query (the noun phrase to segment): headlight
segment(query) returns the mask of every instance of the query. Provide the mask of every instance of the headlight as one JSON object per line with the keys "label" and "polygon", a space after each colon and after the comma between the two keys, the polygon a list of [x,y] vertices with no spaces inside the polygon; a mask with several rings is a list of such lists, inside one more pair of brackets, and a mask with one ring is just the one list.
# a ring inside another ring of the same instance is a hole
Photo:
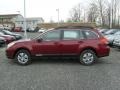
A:
{"label": "headlight", "polygon": [[7,48],[9,48],[15,44],[15,42],[11,42],[13,43],[9,43],[7,46]]}

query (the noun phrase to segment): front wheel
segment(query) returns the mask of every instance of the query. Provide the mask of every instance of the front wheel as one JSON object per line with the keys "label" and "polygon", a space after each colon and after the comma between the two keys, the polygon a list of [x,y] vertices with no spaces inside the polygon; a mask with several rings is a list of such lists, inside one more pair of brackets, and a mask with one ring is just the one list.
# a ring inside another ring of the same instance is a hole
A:
{"label": "front wheel", "polygon": [[80,55],[79,61],[80,59],[81,64],[86,65],[92,65],[94,62],[95,64],[95,62],[97,59],[97,57],[94,51],[90,50],[84,50]]}
{"label": "front wheel", "polygon": [[16,62],[21,65],[27,65],[31,63],[31,57],[30,53],[26,50],[20,50],[16,53],[15,58],[15,62]]}

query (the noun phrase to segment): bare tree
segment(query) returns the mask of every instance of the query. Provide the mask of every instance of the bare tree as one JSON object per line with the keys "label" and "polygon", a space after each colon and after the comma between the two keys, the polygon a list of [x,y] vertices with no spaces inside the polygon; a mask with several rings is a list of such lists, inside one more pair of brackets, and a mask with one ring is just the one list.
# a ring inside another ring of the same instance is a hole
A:
{"label": "bare tree", "polygon": [[120,13],[119,7],[120,7],[119,3],[120,1],[118,0],[90,0],[93,2],[89,4],[89,8],[87,10],[89,11],[86,11],[85,7],[81,7],[81,4],[79,4],[71,9],[70,13],[70,17],[68,21],[69,22],[80,22],[84,21],[84,22],[86,21],[86,17],[87,17],[87,21],[90,22],[97,22],[102,26],[109,26],[111,28],[117,26],[115,25],[119,25],[120,21],[119,22],[120,17],[119,13]]}
{"label": "bare tree", "polygon": [[91,3],[90,6],[89,10],[88,11],[88,22],[96,22],[96,20],[98,16],[98,8],[96,4],[95,3]]}
{"label": "bare tree", "polygon": [[118,22],[117,24],[119,27],[120,23],[120,17],[119,12],[120,14],[120,9],[118,7],[118,16],[117,14]]}
{"label": "bare tree", "polygon": [[81,21],[82,9],[80,4],[76,5],[78,6],[73,7],[71,11],[70,12],[70,17],[72,22],[80,22]]}
{"label": "bare tree", "polygon": [[98,6],[99,10],[98,8],[100,14],[101,20],[102,27],[103,25],[104,27],[105,23],[104,13],[105,11],[104,12],[105,8],[104,4],[105,6],[104,0],[97,0],[98,4]]}
{"label": "bare tree", "polygon": [[102,14],[104,18],[103,17],[104,21],[104,24],[110,27],[111,28],[115,27],[117,25],[118,21],[117,18],[118,20],[118,15],[119,11],[118,13],[119,9],[118,11],[119,7],[118,9],[119,1],[120,0],[110,0],[112,1],[109,0],[105,2],[103,6],[104,7],[103,14]]}
{"label": "bare tree", "polygon": [[107,9],[106,8],[106,12],[107,16],[106,14],[107,17],[106,17],[108,21],[108,24],[109,28],[113,28],[112,27],[111,19],[112,21],[111,16],[111,6],[109,2]]}
{"label": "bare tree", "polygon": [[112,8],[111,13],[112,18],[111,16],[112,20],[112,27],[115,27],[116,25],[117,16],[118,12],[117,12],[119,8],[118,5],[119,7],[119,0],[111,0],[111,6],[112,7],[111,10]]}
{"label": "bare tree", "polygon": [[110,7],[111,3],[109,5],[107,0],[97,0],[92,2],[97,6],[94,6],[98,8],[97,9],[98,13],[97,11],[98,16],[95,18],[99,18],[99,22],[101,22],[101,25],[104,26],[109,26],[111,21],[110,22],[111,18],[111,15],[110,17],[111,13],[111,5]]}

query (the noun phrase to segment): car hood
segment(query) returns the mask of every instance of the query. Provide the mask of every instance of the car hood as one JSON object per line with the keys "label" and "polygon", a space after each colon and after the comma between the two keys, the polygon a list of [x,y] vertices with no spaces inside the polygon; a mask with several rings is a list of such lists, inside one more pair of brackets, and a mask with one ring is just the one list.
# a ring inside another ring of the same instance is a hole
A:
{"label": "car hood", "polygon": [[20,36],[22,35],[18,34],[13,33],[12,35]]}
{"label": "car hood", "polygon": [[1,37],[0,36],[0,40],[5,40],[5,38]]}
{"label": "car hood", "polygon": [[18,34],[13,33],[8,35],[16,36],[20,36],[22,35]]}
{"label": "car hood", "polygon": [[13,38],[13,36],[9,35],[0,35],[3,37],[8,37]]}
{"label": "car hood", "polygon": [[21,42],[25,43],[23,42],[28,42],[32,40],[30,39],[20,39],[22,40],[14,41],[14,43],[23,43]]}

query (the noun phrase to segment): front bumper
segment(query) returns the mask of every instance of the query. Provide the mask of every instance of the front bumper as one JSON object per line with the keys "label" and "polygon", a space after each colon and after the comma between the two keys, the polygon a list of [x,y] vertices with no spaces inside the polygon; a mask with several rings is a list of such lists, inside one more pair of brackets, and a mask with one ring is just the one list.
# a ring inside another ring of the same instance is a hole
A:
{"label": "front bumper", "polygon": [[7,58],[12,59],[14,59],[14,50],[12,49],[7,49],[6,47],[6,54]]}

